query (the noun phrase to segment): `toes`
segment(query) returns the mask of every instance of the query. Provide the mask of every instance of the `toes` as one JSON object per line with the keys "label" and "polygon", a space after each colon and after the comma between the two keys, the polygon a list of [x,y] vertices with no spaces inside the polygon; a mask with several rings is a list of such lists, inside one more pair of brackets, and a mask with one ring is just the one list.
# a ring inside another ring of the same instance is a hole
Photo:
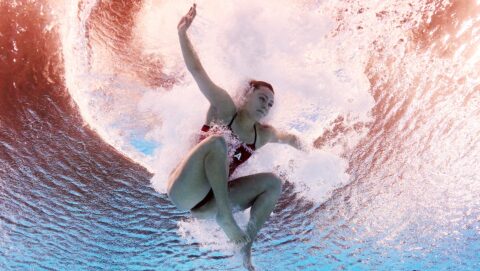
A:
{"label": "toes", "polygon": [[250,242],[244,239],[238,239],[240,240],[236,240],[233,242],[237,245],[242,245],[247,243]]}

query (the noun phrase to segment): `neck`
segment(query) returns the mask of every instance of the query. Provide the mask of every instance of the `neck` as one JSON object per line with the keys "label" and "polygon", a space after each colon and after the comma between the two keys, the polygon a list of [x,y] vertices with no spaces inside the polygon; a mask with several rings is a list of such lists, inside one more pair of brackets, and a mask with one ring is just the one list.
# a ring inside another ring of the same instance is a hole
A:
{"label": "neck", "polygon": [[236,120],[235,122],[236,126],[245,131],[250,131],[256,122],[253,118],[250,117],[246,110],[239,110],[237,114]]}

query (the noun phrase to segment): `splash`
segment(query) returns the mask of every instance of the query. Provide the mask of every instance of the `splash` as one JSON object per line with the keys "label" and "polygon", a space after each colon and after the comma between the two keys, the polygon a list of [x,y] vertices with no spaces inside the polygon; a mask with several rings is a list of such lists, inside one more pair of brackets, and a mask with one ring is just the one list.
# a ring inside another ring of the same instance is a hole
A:
{"label": "splash", "polygon": [[[397,233],[384,238],[393,242],[415,224],[406,223],[403,230],[396,227],[396,221],[409,214],[424,216],[426,211],[416,207],[441,202],[444,208],[435,208],[428,218],[440,227],[458,227],[444,218],[451,202],[443,198],[472,198],[478,187],[474,166],[478,161],[478,124],[475,120],[480,115],[473,105],[478,99],[478,19],[472,11],[479,7],[476,3],[453,4],[448,1],[403,2],[346,1],[260,3],[253,1],[236,1],[225,3],[205,1],[198,8],[198,16],[188,32],[210,77],[234,97],[245,80],[252,78],[271,82],[276,90],[276,105],[267,121],[280,129],[299,134],[308,142],[314,142],[317,148],[307,155],[285,146],[271,145],[263,148],[235,174],[241,175],[271,170],[293,182],[299,195],[313,202],[320,203],[348,194],[379,193],[365,213],[359,211],[352,219],[370,230],[365,238],[393,227]],[[176,23],[190,5],[171,1],[145,1],[127,14],[131,21],[128,29],[119,28],[113,23],[107,32],[96,24],[106,25],[110,19],[99,12],[93,20],[91,14],[97,5],[93,0],[68,6],[63,43],[69,90],[80,108],[86,122],[97,130],[105,140],[155,173],[152,183],[156,190],[163,193],[168,174],[194,143],[196,133],[203,123],[208,104],[184,67],[176,34]],[[456,200],[455,210],[474,210],[479,202]],[[161,60],[161,65],[132,65],[139,56]],[[160,67],[158,71],[169,84],[152,84],[151,69]],[[448,12],[456,12],[461,22],[449,25]],[[335,197],[335,190],[350,183],[354,184]],[[428,195],[416,198],[414,191],[429,191]],[[429,228],[414,228],[423,233],[432,233]],[[400,207],[387,204],[393,197]],[[147,155],[139,146],[150,146]],[[128,52],[127,47],[135,47],[136,53]],[[368,212],[373,210],[378,214],[373,217]],[[411,205],[401,202],[415,202],[419,205]],[[476,215],[471,212],[469,224]],[[388,215],[395,209],[397,216]]]}
{"label": "splash", "polygon": [[[68,12],[64,24],[63,40],[67,71],[67,84],[87,123],[93,127],[111,144],[156,174],[151,183],[160,192],[164,192],[168,174],[192,145],[196,131],[201,127],[208,104],[185,69],[178,43],[176,24],[189,6],[173,1],[146,1],[125,16],[133,19],[129,30],[113,24],[108,29],[108,20],[115,21],[99,12],[92,20],[92,13],[99,4],[95,1],[85,1],[75,5],[67,5]],[[267,121],[280,129],[299,134],[308,142],[313,142],[327,123],[339,115],[348,115],[351,122],[366,121],[373,101],[368,93],[369,84],[364,74],[362,63],[351,65],[342,57],[332,57],[331,53],[337,45],[338,39],[329,37],[333,24],[330,18],[319,12],[322,6],[314,8],[300,3],[267,4],[250,1],[220,3],[208,1],[198,6],[198,16],[189,33],[206,69],[213,79],[233,96],[247,78],[254,78],[272,82],[276,90],[276,107]],[[333,189],[347,183],[346,164],[339,156],[344,149],[327,152],[314,150],[314,154],[306,156],[279,145],[259,151],[258,158],[247,164],[241,173],[250,173],[279,168],[289,175],[289,179],[302,181],[303,186],[316,187],[311,194],[301,189],[312,200],[325,200]],[[139,71],[131,72],[131,63],[138,54],[131,54],[122,49],[128,45],[142,53],[162,60],[162,68],[156,72],[176,78],[176,84],[152,87],[147,78],[138,76]],[[138,150],[148,145],[150,154]],[[311,170],[315,166],[321,166],[322,171]],[[325,195],[318,197],[319,189]],[[289,166],[295,160],[296,167]]]}
{"label": "splash", "polygon": [[[479,123],[480,9],[478,1],[348,1],[316,1],[265,3],[241,2],[215,3],[207,1],[199,6],[199,16],[189,32],[210,75],[233,95],[249,77],[271,81],[277,91],[276,108],[267,121],[314,142],[317,148],[307,155],[281,145],[270,145],[260,150],[237,174],[273,171],[288,178],[278,205],[255,245],[259,266],[284,270],[329,268],[333,269],[437,270],[438,266],[454,270],[479,270],[480,177],[477,169],[480,158]],[[105,141],[156,173],[154,184],[158,191],[163,192],[165,175],[192,145],[208,105],[184,68],[176,38],[175,23],[189,5],[166,1],[76,1],[62,4],[50,0],[52,11],[40,1],[0,1],[5,9],[0,40],[7,53],[1,57],[3,90],[1,98],[0,162],[2,208],[0,224],[4,269],[17,269],[37,264],[38,268],[67,268],[73,266],[103,268],[156,269],[160,264],[176,269],[230,269],[229,257],[211,250],[229,250],[223,241],[213,245],[206,240],[210,236],[221,236],[221,231],[208,221],[189,220],[169,203],[165,196],[148,187],[149,174],[105,145],[87,126],[95,128]],[[209,248],[198,254],[198,243]],[[61,53],[56,33],[60,28]],[[65,93],[62,74],[69,89]]]}

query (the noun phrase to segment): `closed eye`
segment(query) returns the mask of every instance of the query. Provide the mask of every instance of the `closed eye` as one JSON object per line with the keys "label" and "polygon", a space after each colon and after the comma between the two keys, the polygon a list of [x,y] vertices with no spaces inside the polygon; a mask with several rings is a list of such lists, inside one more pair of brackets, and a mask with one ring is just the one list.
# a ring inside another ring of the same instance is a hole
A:
{"label": "closed eye", "polygon": [[261,96],[259,96],[259,98],[262,103],[267,103],[268,101],[268,106],[269,108],[273,107],[273,101],[272,101],[265,96],[263,95]]}

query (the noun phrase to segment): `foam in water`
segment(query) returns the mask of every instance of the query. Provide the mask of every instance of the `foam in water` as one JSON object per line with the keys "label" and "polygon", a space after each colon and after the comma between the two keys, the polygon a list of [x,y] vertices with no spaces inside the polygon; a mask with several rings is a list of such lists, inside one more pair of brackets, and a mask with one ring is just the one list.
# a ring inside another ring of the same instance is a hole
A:
{"label": "foam in water", "polygon": [[[368,92],[368,84],[359,67],[346,66],[332,58],[330,45],[326,35],[332,26],[329,19],[319,14],[318,9],[308,9],[304,6],[287,2],[272,4],[245,1],[234,3],[205,2],[198,6],[198,15],[189,32],[191,38],[203,64],[214,81],[234,95],[248,77],[271,82],[276,90],[276,104],[268,121],[279,128],[300,134],[309,144],[320,134],[326,122],[340,114],[353,114],[356,119],[365,119],[372,102]],[[166,72],[185,74],[171,90],[146,88],[128,78],[122,78],[113,73],[110,61],[103,54],[94,52],[100,45],[91,45],[93,53],[89,54],[85,32],[86,22],[96,1],[83,2],[83,9],[76,10],[78,5],[70,5],[63,37],[67,72],[67,84],[87,123],[93,127],[110,143],[154,172],[153,186],[160,192],[165,192],[165,182],[170,171],[193,144],[193,135],[202,125],[208,104],[185,69],[178,43],[176,25],[189,6],[172,1],[146,1],[137,17],[132,45],[138,46],[147,52],[156,54],[164,63]],[[294,156],[299,170],[297,175],[292,171],[292,179],[317,187],[320,182],[326,195],[334,187],[346,182],[345,163],[335,155],[322,154],[318,151],[308,156],[295,154],[296,150],[286,148],[281,156],[272,155],[283,146],[272,146],[258,153],[267,159],[255,159],[259,163],[266,162],[266,166],[249,163],[252,172],[271,169],[275,165],[286,166]],[[149,150],[153,155],[145,155],[135,149],[131,142],[138,142],[143,140],[156,143],[156,150]],[[307,170],[315,165],[325,170]]]}

